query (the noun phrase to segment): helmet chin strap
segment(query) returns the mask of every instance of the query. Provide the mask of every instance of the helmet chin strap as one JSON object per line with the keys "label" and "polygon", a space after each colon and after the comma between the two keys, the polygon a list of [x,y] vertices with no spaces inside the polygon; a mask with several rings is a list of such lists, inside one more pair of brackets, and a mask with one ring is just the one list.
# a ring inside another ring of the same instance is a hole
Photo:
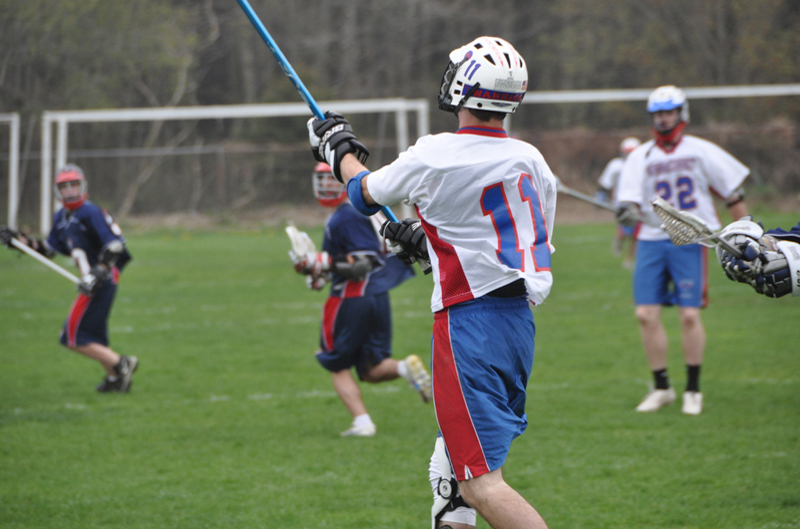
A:
{"label": "helmet chin strap", "polygon": [[463,106],[466,102],[480,87],[480,83],[477,83],[471,87],[468,91],[462,98],[458,105],[454,109],[454,113],[458,118],[458,115]]}

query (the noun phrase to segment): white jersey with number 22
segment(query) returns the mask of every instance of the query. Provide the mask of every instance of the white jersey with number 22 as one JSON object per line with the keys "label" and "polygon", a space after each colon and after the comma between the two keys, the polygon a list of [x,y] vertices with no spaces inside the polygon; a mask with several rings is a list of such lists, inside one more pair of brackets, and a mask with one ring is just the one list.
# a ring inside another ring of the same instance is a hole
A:
{"label": "white jersey with number 22", "polygon": [[[632,202],[638,204],[645,215],[652,212],[652,201],[657,197],[661,197],[677,209],[689,212],[700,218],[713,230],[719,229],[721,224],[713,203],[712,192],[726,200],[741,185],[750,172],[748,168],[716,144],[695,136],[685,135],[672,151],[666,152],[651,140],[636,148],[627,158],[623,167],[615,197],[618,202]],[[638,240],[663,240],[669,238],[668,234],[660,228],[642,225],[638,236]]]}
{"label": "white jersey with number 22", "polygon": [[390,205],[402,201],[415,206],[428,239],[428,247],[433,268],[434,288],[431,305],[434,312],[454,304],[477,298],[520,278],[524,279],[529,301],[534,304],[542,303],[551,289],[550,255],[555,250],[551,242],[556,203],[555,178],[540,152],[530,144],[508,137],[503,129],[483,127],[466,127],[455,132],[423,137],[391,164],[369,175],[367,185],[369,193],[378,203]]}

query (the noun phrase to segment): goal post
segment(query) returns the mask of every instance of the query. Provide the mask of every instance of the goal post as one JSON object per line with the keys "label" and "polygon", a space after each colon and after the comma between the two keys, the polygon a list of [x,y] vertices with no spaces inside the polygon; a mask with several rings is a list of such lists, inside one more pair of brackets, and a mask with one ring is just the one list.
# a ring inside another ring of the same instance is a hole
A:
{"label": "goal post", "polygon": [[0,115],[0,123],[8,123],[10,131],[9,136],[8,176],[9,180],[8,197],[8,208],[7,225],[12,229],[16,230],[18,226],[18,213],[20,189],[19,188],[19,165],[20,143],[20,115],[17,113],[5,113]]}
{"label": "goal post", "polygon": [[[70,123],[84,123],[218,119],[286,117],[291,116],[311,116],[311,112],[307,105],[300,103],[277,103],[275,104],[226,105],[150,108],[140,108],[74,111],[47,111],[42,114],[41,159],[40,232],[44,235],[50,231],[53,210],[52,183],[54,166],[59,167],[68,162],[68,127]],[[347,114],[394,112],[398,154],[410,146],[408,113],[416,113],[417,138],[429,134],[429,102],[424,99],[410,99],[395,98],[391,99],[329,101],[318,102],[322,108],[331,109]],[[53,155],[53,124],[57,129],[55,140],[55,159]]]}

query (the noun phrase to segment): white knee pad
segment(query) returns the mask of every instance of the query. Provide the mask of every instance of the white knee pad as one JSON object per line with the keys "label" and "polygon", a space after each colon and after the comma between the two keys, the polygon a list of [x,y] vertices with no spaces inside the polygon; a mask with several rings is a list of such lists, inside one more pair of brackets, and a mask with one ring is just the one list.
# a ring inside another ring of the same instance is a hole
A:
{"label": "white knee pad", "polygon": [[476,510],[468,505],[463,499],[459,491],[457,482],[453,475],[451,466],[443,438],[439,436],[436,441],[434,452],[431,457],[429,468],[429,478],[432,488],[434,501],[431,512],[432,529],[436,529],[438,522],[450,522],[476,526]]}

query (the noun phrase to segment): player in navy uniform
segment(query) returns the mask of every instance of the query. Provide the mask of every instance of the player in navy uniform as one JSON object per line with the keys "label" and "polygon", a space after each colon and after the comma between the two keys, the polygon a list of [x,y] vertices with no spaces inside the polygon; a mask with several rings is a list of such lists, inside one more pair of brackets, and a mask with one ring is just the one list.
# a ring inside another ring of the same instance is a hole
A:
{"label": "player in navy uniform", "polygon": [[99,362],[108,374],[97,388],[98,392],[129,392],[133,373],[138,368],[138,359],[134,356],[123,356],[110,349],[109,344],[107,322],[117,289],[120,272],[131,259],[120,229],[106,211],[87,200],[87,184],[83,172],[78,166],[71,164],[59,169],[55,182],[56,195],[64,206],[55,214],[52,228],[45,242],[4,228],[0,232],[0,239],[11,248],[10,238],[15,237],[46,257],[52,257],[57,252],[73,258],[81,272],[81,281],[78,287],[80,292],[72,307],[60,333],[60,343],[70,349]]}
{"label": "player in navy uniform", "polygon": [[372,221],[357,212],[349,202],[343,185],[335,180],[328,165],[320,162],[313,173],[315,195],[322,206],[335,208],[326,223],[322,251],[292,256],[296,271],[306,275],[309,287],[320,291],[328,281],[332,282],[329,297],[324,307],[319,350],[316,354],[318,362],[331,373],[334,388],[353,417],[352,426],[341,435],[367,437],[375,436],[376,428],[364,404],[359,387],[351,371],[354,366],[360,380],[373,384],[405,377],[427,403],[431,399],[430,378],[420,358],[414,354],[399,362],[391,358],[392,323],[388,291],[414,275],[413,269],[383,249]]}
{"label": "player in navy uniform", "polygon": [[737,258],[718,246],[716,251],[718,260],[729,279],[751,285],[755,291],[768,297],[777,298],[789,294],[800,297],[800,222],[788,231],[778,228],[764,232],[763,227],[749,220],[739,220],[728,225],[720,234],[720,238],[724,239],[743,253],[743,258]]}

